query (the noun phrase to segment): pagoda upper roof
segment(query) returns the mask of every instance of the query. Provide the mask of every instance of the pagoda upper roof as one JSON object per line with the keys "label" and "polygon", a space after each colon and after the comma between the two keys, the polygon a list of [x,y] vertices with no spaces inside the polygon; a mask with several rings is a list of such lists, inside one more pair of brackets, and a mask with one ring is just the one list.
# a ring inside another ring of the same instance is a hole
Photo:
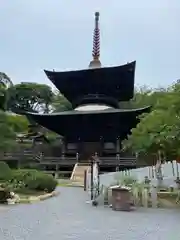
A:
{"label": "pagoda upper roof", "polygon": [[118,136],[123,139],[129,134],[131,129],[135,127],[139,121],[137,116],[145,112],[149,112],[150,107],[143,107],[145,108],[133,109],[113,109],[113,108],[105,110],[95,111],[75,111],[77,110],[70,111],[66,111],[58,113],[46,114],[41,114],[26,112],[24,114],[30,117],[38,123],[43,126],[65,137],[70,141],[76,141],[80,138],[81,140],[88,141],[92,141],[99,140],[99,137],[102,136],[107,140],[113,140]]}
{"label": "pagoda upper roof", "polygon": [[130,100],[133,96],[134,90],[134,81],[135,69],[136,61],[119,66],[99,68],[71,71],[59,72],[53,71],[49,71],[45,70],[45,72],[48,77],[60,92],[71,102],[73,106],[77,106],[77,102],[86,97],[90,95],[101,95],[106,96],[110,98],[114,98],[118,101],[126,101]]}

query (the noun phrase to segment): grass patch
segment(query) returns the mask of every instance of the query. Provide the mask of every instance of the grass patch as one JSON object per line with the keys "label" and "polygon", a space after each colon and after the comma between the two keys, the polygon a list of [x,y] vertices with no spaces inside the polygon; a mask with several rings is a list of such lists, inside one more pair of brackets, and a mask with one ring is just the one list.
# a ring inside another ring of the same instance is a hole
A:
{"label": "grass patch", "polygon": [[178,192],[159,192],[157,193],[159,205],[160,207],[171,208],[179,208],[180,206],[180,202],[178,200]]}
{"label": "grass patch", "polygon": [[63,187],[82,187],[84,186],[79,186],[79,184],[75,182],[73,182],[69,179],[58,179],[58,186]]}
{"label": "grass patch", "polygon": [[157,195],[159,198],[170,199],[176,199],[178,197],[178,193],[176,192],[158,192]]}
{"label": "grass patch", "polygon": [[58,179],[58,186],[62,186],[65,187],[66,186],[70,186],[72,184],[71,180],[67,179]]}

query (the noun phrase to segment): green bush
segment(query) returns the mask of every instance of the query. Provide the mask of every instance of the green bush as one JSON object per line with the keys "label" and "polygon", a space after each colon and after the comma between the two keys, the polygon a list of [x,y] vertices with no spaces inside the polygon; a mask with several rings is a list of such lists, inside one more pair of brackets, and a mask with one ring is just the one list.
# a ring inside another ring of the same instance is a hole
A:
{"label": "green bush", "polygon": [[45,191],[50,192],[54,191],[58,183],[51,175],[48,175],[40,171],[33,169],[27,169],[11,170],[8,165],[4,162],[0,162],[0,175],[1,187],[3,188],[7,188],[11,191],[21,191],[25,190],[41,191]]}
{"label": "green bush", "polygon": [[125,186],[129,186],[136,183],[137,181],[137,179],[135,177],[126,175],[127,176],[122,176],[122,175],[118,173],[119,174],[116,174],[114,178],[116,182],[116,184],[125,185]]}
{"label": "green bush", "polygon": [[0,161],[0,181],[6,181],[11,179],[12,177],[12,171],[9,167],[8,164],[2,161]]}
{"label": "green bush", "polygon": [[44,173],[39,173],[35,176],[31,177],[28,178],[26,183],[28,188],[32,190],[43,191],[51,192],[54,191],[58,183],[57,180],[56,180],[50,175],[48,175]]}
{"label": "green bush", "polygon": [[26,188],[32,190],[39,191],[43,191],[52,192],[56,187],[58,183],[53,177],[37,170],[23,169],[19,169],[21,170],[14,170],[13,173],[13,183],[17,185],[17,188]]}
{"label": "green bush", "polygon": [[6,189],[0,189],[0,203],[6,203],[8,198],[10,197],[10,192]]}
{"label": "green bush", "polygon": [[17,170],[13,170],[12,173],[13,171],[12,178],[13,182],[15,180],[19,182],[23,181],[24,182],[26,183],[27,179],[30,177],[36,176],[38,173],[38,171],[33,169],[21,169]]}

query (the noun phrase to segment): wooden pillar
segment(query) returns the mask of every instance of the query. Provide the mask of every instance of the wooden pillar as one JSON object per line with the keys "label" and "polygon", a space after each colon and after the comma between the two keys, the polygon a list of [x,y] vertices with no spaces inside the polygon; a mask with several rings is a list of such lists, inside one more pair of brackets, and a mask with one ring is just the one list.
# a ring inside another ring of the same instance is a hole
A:
{"label": "wooden pillar", "polygon": [[120,153],[120,139],[121,138],[117,137],[116,142],[116,153]]}
{"label": "wooden pillar", "polygon": [[66,158],[65,157],[65,149],[66,151],[65,146],[65,139],[63,139],[62,150],[62,159]]}
{"label": "wooden pillar", "polygon": [[100,136],[100,151],[99,155],[102,156],[103,156],[104,146],[103,136]]}
{"label": "wooden pillar", "polygon": [[58,175],[58,164],[56,164],[55,176],[56,180],[59,176]]}
{"label": "wooden pillar", "polygon": [[119,171],[120,169],[120,141],[119,137],[117,137],[116,142],[116,159],[117,163],[116,167],[116,171]]}
{"label": "wooden pillar", "polygon": [[79,162],[79,153],[77,151],[76,156],[76,162]]}
{"label": "wooden pillar", "polygon": [[82,149],[81,148],[81,143],[80,138],[79,136],[77,143],[77,149],[76,158],[77,156],[77,152],[78,154],[78,162],[80,160],[81,156]]}
{"label": "wooden pillar", "polygon": [[21,160],[19,158],[17,161],[17,169],[20,169],[21,167]]}
{"label": "wooden pillar", "polygon": [[94,162],[92,156],[91,159],[91,200],[95,199],[94,198],[94,189],[93,178],[94,180],[93,171],[93,164]]}
{"label": "wooden pillar", "polygon": [[85,170],[84,173],[84,191],[87,191],[87,170]]}

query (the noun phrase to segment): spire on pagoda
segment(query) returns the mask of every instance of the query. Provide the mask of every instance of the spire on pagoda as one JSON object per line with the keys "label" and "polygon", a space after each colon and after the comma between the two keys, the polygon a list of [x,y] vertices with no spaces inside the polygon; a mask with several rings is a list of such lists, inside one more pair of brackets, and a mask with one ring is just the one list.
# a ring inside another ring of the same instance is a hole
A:
{"label": "spire on pagoda", "polygon": [[90,63],[89,66],[89,68],[99,68],[101,67],[101,63],[99,59],[100,55],[100,37],[99,20],[99,14],[100,16],[99,12],[96,12],[95,15],[95,25],[93,37],[93,49],[92,53],[93,59]]}

